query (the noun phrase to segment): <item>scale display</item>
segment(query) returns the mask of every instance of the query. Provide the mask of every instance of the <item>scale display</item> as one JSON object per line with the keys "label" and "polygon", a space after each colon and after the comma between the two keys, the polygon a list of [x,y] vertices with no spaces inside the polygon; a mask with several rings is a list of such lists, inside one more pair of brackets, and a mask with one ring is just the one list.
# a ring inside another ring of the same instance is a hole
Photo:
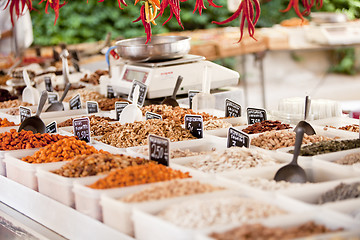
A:
{"label": "scale display", "polygon": [[123,78],[123,80],[130,82],[133,82],[133,80],[137,80],[143,83],[145,83],[146,80],[148,76],[148,72],[135,70],[127,69],[126,68]]}

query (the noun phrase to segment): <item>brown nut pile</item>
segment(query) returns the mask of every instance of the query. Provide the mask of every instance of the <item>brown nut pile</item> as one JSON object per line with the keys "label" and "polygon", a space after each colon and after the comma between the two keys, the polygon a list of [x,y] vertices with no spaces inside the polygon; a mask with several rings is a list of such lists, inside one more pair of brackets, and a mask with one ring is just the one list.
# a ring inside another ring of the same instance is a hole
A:
{"label": "brown nut pile", "polygon": [[78,94],[80,94],[80,96],[82,103],[85,103],[87,101],[99,101],[99,100],[104,98],[101,94],[95,91],[91,91],[84,89],[80,89],[75,91],[70,94],[68,94],[64,101],[67,102],[69,102],[71,98],[72,98]]}
{"label": "brown nut pile", "polygon": [[250,125],[245,129],[241,130],[246,133],[251,134],[261,133],[273,130],[280,130],[289,129],[291,128],[289,124],[286,124],[282,123],[279,121],[265,120],[265,121],[254,123],[256,124]]}
{"label": "brown nut pile", "polygon": [[112,99],[106,98],[104,98],[98,101],[99,107],[101,110],[106,111],[114,110],[115,108],[115,103],[118,102],[127,102],[131,103],[127,100],[122,98],[110,98]]}
{"label": "brown nut pile", "polygon": [[32,104],[31,103],[23,102],[19,100],[15,99],[17,100],[11,100],[3,102],[0,102],[0,109],[13,108],[15,108],[21,106],[32,106]]}
{"label": "brown nut pile", "polygon": [[[13,108],[9,110],[5,113],[11,115],[13,116],[21,114],[20,113],[20,109],[18,108]],[[37,112],[32,110],[30,111],[34,114]]]}
{"label": "brown nut pile", "polygon": [[219,240],[228,240],[232,239],[237,240],[251,240],[255,239],[259,240],[274,239],[280,239],[284,240],[298,238],[308,237],[319,234],[323,234],[333,232],[341,231],[344,230],[340,228],[334,230],[330,229],[323,225],[317,224],[313,221],[309,221],[300,225],[292,227],[287,228],[279,227],[267,227],[260,224],[247,224],[225,232],[223,233],[212,233],[209,237]]}
{"label": "brown nut pile", "polygon": [[217,119],[217,117],[204,112],[200,113],[194,112],[193,110],[179,107],[180,106],[174,107],[166,105],[148,105],[150,106],[141,107],[143,108],[141,110],[144,116],[147,111],[152,112],[161,115],[164,120],[166,119],[173,120],[177,123],[179,124],[183,124],[184,123],[184,119],[186,114],[200,115],[203,116],[203,121],[207,121],[211,119]]}
{"label": "brown nut pile", "polygon": [[351,124],[353,125],[348,125],[336,128],[337,127],[326,125],[324,128],[324,130],[327,130],[327,128],[331,128],[343,130],[354,132],[359,132],[359,125],[357,124]]}
{"label": "brown nut pile", "polygon": [[[283,130],[281,131],[272,131],[266,132],[251,140],[251,145],[253,145],[264,149],[273,150],[286,147],[294,146],[296,133],[291,131]],[[312,143],[329,140],[333,139],[325,136],[313,135],[308,136],[307,134],[304,134],[304,136],[302,144],[307,144]]]}
{"label": "brown nut pile", "polygon": [[122,169],[131,166],[135,166],[145,164],[151,162],[145,159],[136,157],[136,158],[121,154],[99,153],[88,155],[82,155],[74,157],[71,161],[66,164],[59,169],[52,171],[54,173],[66,177],[74,178],[81,177],[94,176],[100,174],[106,173],[114,169]]}
{"label": "brown nut pile", "polygon": [[200,181],[186,181],[177,180],[173,181],[167,182],[162,182],[135,193],[131,194],[118,200],[125,202],[131,203],[132,202],[141,202],[158,200],[163,199],[183,196],[196,194],[207,193],[215,191],[224,190],[225,188],[199,182]]}
{"label": "brown nut pile", "polygon": [[[90,123],[90,125],[95,124],[96,124],[101,121],[116,121],[108,117],[102,117],[94,115],[90,115],[92,116],[82,116],[85,117],[89,117]],[[58,124],[58,127],[63,127],[72,126],[73,124],[73,120],[76,118],[71,118]]]}
{"label": "brown nut pile", "polygon": [[232,126],[231,124],[220,119],[211,119],[203,122],[204,130],[211,130],[223,128],[228,128]]}
{"label": "brown nut pile", "polygon": [[88,187],[96,189],[105,189],[119,187],[124,187],[144,184],[171,180],[176,179],[191,178],[188,172],[185,173],[179,170],[175,170],[160,164],[152,163],[148,164],[128,167],[123,169],[119,169],[111,172],[109,175],[104,178],[100,179],[94,183],[88,186]]}
{"label": "brown nut pile", "polygon": [[193,139],[197,139],[189,132],[191,131],[182,128],[180,124],[176,124],[175,121],[163,121],[156,119],[150,119],[152,120],[131,123],[127,123],[118,127],[113,129],[113,131],[104,135],[100,140],[100,141],[118,148],[122,148],[145,145],[148,143],[148,134],[154,134],[159,136],[168,138],[172,141],[181,141]]}
{"label": "brown nut pile", "polygon": [[80,79],[80,81],[88,83],[95,85],[99,85],[100,83],[100,77],[103,75],[108,75],[108,71],[106,70],[98,70],[94,72],[94,73],[89,76],[87,75],[89,74],[85,74],[83,78]]}

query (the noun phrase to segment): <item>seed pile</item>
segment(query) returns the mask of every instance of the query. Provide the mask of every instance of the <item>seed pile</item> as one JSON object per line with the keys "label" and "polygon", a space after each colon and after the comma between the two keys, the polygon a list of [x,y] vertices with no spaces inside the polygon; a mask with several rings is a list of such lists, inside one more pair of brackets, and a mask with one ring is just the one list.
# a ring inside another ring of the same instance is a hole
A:
{"label": "seed pile", "polygon": [[[293,188],[301,186],[303,186],[303,184],[299,183],[293,183],[285,181],[278,181],[278,182],[272,179],[268,179],[257,177],[252,177],[246,176],[248,177],[242,177],[236,178],[236,180],[247,185],[267,191],[275,191],[289,188]],[[309,183],[304,183],[307,184],[311,184]]]}
{"label": "seed pile", "polygon": [[223,128],[228,128],[232,126],[231,124],[220,119],[209,119],[211,120],[204,121],[203,124],[204,130],[211,130]]}
{"label": "seed pile", "polygon": [[[170,158],[172,159],[185,157],[196,156],[200,155],[209,154],[217,150],[215,149],[217,148],[212,148],[211,151],[204,151],[198,152],[192,151],[189,149],[174,149],[170,150]],[[149,150],[148,146],[144,146],[144,147],[139,148],[136,152],[140,154],[148,156],[149,154]]]}
{"label": "seed pile", "polygon": [[349,199],[355,198],[359,198],[360,196],[360,182],[356,182],[356,183],[349,184],[341,183],[333,189],[326,192],[322,195],[321,196],[318,201],[318,204],[323,204],[329,202],[334,202]]}
{"label": "seed pile", "polygon": [[358,163],[360,163],[360,152],[358,153],[354,153],[348,154],[341,159],[335,161],[335,163],[341,164],[344,165],[352,165]]}
{"label": "seed pile", "polygon": [[[300,155],[303,156],[313,156],[321,154],[329,153],[334,152],[358,148],[360,147],[360,139],[354,139],[350,140],[346,140],[336,141],[335,140],[329,141],[323,141],[316,143],[310,144],[312,145],[303,146],[300,151]],[[292,153],[294,151],[292,150],[288,152]]]}
{"label": "seed pile", "polygon": [[[102,120],[109,121],[116,121],[108,117],[102,117],[94,115],[90,115],[92,116],[82,116],[85,117],[89,117],[90,123],[90,125],[98,124],[97,123]],[[58,127],[63,127],[72,126],[73,124],[73,120],[76,118],[70,118],[58,124]]]}

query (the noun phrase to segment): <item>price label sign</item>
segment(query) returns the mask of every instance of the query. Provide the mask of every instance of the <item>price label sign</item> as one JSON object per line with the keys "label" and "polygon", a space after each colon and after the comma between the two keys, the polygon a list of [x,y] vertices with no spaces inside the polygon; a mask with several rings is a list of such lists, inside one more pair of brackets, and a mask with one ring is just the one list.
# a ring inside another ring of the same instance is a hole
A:
{"label": "price label sign", "polygon": [[188,114],[186,115],[185,116],[185,128],[189,130],[193,136],[197,137],[198,138],[203,138],[203,117],[200,115],[192,115]]}
{"label": "price label sign", "polygon": [[115,94],[112,86],[111,85],[107,85],[107,98],[115,98]]}
{"label": "price label sign", "polygon": [[157,162],[166,166],[169,166],[169,155],[170,151],[169,148],[170,144],[170,140],[168,138],[164,138],[159,136],[150,134],[148,138],[149,146],[149,159]]}
{"label": "price label sign", "polygon": [[27,118],[31,117],[31,109],[26,107],[20,106],[19,108],[20,122],[22,122]]}
{"label": "price label sign", "polygon": [[118,122],[120,120],[120,116],[122,112],[127,105],[129,105],[129,103],[127,102],[122,102],[118,101],[120,102],[115,102],[116,120],[117,118]]}
{"label": "price label sign", "polygon": [[250,144],[250,137],[245,133],[232,127],[230,127],[228,131],[227,140],[227,148],[235,146],[239,147],[243,147],[249,148]]}
{"label": "price label sign", "polygon": [[146,120],[153,119],[158,119],[163,120],[161,115],[155,113],[149,112],[147,111],[145,114],[145,116]]}
{"label": "price label sign", "polygon": [[46,126],[45,131],[45,133],[57,133],[57,125],[56,121],[54,121],[52,122]]}
{"label": "price label sign", "polygon": [[74,135],[78,137],[79,139],[84,141],[88,143],[91,141],[90,122],[89,118],[87,117],[83,118],[78,118],[73,120]]}
{"label": "price label sign", "polygon": [[241,105],[227,98],[225,101],[225,117],[241,117]]}
{"label": "price label sign", "polygon": [[267,120],[267,114],[265,109],[255,108],[247,108],[247,113],[248,123],[249,125],[252,124],[259,122],[261,122]]}
{"label": "price label sign", "polygon": [[139,89],[138,106],[141,107],[142,107],[145,101],[146,96],[147,92],[147,85],[146,85],[143,83],[136,80],[134,80],[133,83],[131,90],[129,94],[129,101],[133,102],[133,96],[134,90],[137,84],[138,86],[139,84]]}
{"label": "price label sign", "polygon": [[81,101],[80,94],[77,94],[77,95],[70,99],[69,104],[70,111],[71,110],[81,109]]}
{"label": "price label sign", "polygon": [[200,92],[201,91],[195,90],[189,90],[188,93],[189,104],[189,108],[192,109],[192,100],[194,96]]}
{"label": "price label sign", "polygon": [[53,92],[53,88],[52,84],[51,77],[48,76],[44,78],[45,85],[46,91],[51,92]]}
{"label": "price label sign", "polygon": [[99,111],[98,103],[95,101],[87,101],[86,103],[87,113],[89,114],[98,113]]}
{"label": "price label sign", "polygon": [[56,102],[58,102],[58,99],[59,97],[57,93],[50,93],[52,92],[48,93],[48,103],[50,104]]}

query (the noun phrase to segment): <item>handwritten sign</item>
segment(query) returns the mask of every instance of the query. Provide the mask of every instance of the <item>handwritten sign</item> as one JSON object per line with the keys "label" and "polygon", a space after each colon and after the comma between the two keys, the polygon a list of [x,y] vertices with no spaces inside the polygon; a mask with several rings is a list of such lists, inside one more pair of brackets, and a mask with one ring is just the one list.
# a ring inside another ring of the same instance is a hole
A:
{"label": "handwritten sign", "polygon": [[225,101],[225,117],[241,117],[241,105],[227,98]]}
{"label": "handwritten sign", "polygon": [[115,102],[115,106],[116,118],[118,120],[120,120],[120,116],[125,107],[129,105],[129,103],[127,102],[122,102],[118,101],[120,102]]}
{"label": "handwritten sign", "polygon": [[58,97],[59,97],[57,93],[50,93],[52,92],[48,93],[48,103],[51,104],[51,103],[58,102]]}
{"label": "handwritten sign", "polygon": [[52,84],[51,77],[48,76],[44,78],[45,85],[46,91],[51,92],[53,92],[53,88]]}
{"label": "handwritten sign", "polygon": [[240,147],[244,147],[242,146],[249,148],[250,144],[250,137],[245,133],[232,127],[230,127],[228,131],[227,140],[227,148],[235,146]]}
{"label": "handwritten sign", "polygon": [[189,130],[193,136],[197,137],[198,138],[203,138],[203,117],[200,115],[192,115],[188,114],[186,115],[185,116],[185,128]]}
{"label": "handwritten sign", "polygon": [[86,103],[87,113],[89,114],[98,113],[99,111],[98,103],[95,101],[87,101]]}
{"label": "handwritten sign", "polygon": [[84,141],[88,143],[91,142],[90,122],[90,121],[88,117],[84,117],[86,118],[78,118],[73,120],[74,135],[78,137],[79,139]]}
{"label": "handwritten sign", "polygon": [[140,107],[142,107],[145,101],[147,92],[147,85],[146,85],[143,83],[136,80],[134,80],[133,83],[129,96],[129,101],[133,102],[133,95],[136,85],[139,85],[139,91],[138,104],[136,104]]}
{"label": "handwritten sign", "polygon": [[58,129],[57,131],[57,125],[56,121],[54,121],[52,122],[46,126],[45,131],[45,133],[57,133]]}
{"label": "handwritten sign", "polygon": [[248,124],[253,124],[259,122],[261,122],[267,120],[267,114],[265,109],[255,108],[247,108],[247,112]]}
{"label": "handwritten sign", "polygon": [[170,141],[168,138],[164,138],[159,136],[150,134],[148,138],[149,146],[149,159],[157,162],[166,166],[169,166],[169,152]]}
{"label": "handwritten sign", "polygon": [[163,120],[161,115],[155,113],[149,112],[147,111],[145,114],[145,116],[146,120],[153,119],[158,119]]}
{"label": "handwritten sign", "polygon": [[31,117],[31,109],[26,107],[20,106],[19,108],[20,122],[22,122],[27,118]]}
{"label": "handwritten sign", "polygon": [[77,95],[70,99],[69,104],[70,111],[71,110],[81,109],[81,101],[80,94],[77,94]]}
{"label": "handwritten sign", "polygon": [[107,85],[107,98],[115,98],[115,94],[112,86],[111,85]]}
{"label": "handwritten sign", "polygon": [[192,109],[192,100],[194,96],[200,92],[201,91],[195,90],[189,90],[188,93],[189,104],[189,108]]}

